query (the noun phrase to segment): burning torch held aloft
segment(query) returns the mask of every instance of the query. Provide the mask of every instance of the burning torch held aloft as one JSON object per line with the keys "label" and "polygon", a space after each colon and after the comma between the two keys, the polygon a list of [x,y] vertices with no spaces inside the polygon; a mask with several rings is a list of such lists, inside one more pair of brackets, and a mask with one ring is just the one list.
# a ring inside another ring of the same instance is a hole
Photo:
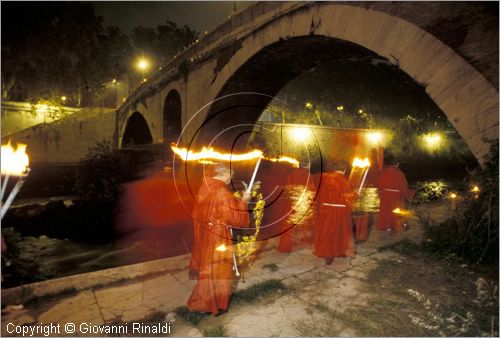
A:
{"label": "burning torch held aloft", "polygon": [[[15,151],[10,142],[6,145],[2,145],[1,150],[1,174],[2,178],[1,187],[1,199],[2,203],[1,208],[1,215],[0,219],[4,219],[3,218],[13,201],[15,197],[20,190],[25,181],[25,180],[29,173],[29,158],[26,152],[26,145],[22,144],[17,144],[17,148]],[[4,196],[6,192],[9,179],[12,176],[17,176],[18,180],[4,202]]]}

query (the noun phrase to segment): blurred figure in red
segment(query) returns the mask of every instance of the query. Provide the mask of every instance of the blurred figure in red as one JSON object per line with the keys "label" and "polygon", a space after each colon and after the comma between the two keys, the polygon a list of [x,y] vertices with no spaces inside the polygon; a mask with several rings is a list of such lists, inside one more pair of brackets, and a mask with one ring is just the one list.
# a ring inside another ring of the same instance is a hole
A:
{"label": "blurred figure in red", "polygon": [[325,258],[327,266],[333,262],[334,257],[353,257],[355,254],[355,247],[354,243],[351,219],[351,196],[349,184],[344,174],[344,169],[348,166],[344,163],[337,163],[328,168],[331,171],[323,172],[321,179],[321,183],[318,193],[319,212],[318,212],[315,226],[314,243],[314,254],[319,257]]}
{"label": "blurred figure in red", "polygon": [[294,233],[297,225],[306,233],[309,229],[311,214],[310,210],[313,202],[312,199],[315,189],[312,176],[309,170],[309,165],[297,168],[290,168],[286,184],[285,195],[287,199],[287,209],[289,212],[288,216],[281,222],[281,232],[278,251],[289,253],[293,251],[293,243]]}
{"label": "blurred figure in red", "polygon": [[246,204],[251,198],[250,192],[245,192],[241,199],[235,197],[228,188],[232,178],[232,174],[229,168],[223,164],[216,164],[212,169],[212,177],[207,177],[200,189],[197,196],[193,213],[194,231],[194,242],[190,264],[190,278],[198,272],[198,281],[187,303],[189,309],[199,312],[210,312],[215,315],[219,313],[219,310],[226,311],[228,307],[232,289],[233,274],[232,270],[233,266],[232,252],[233,240],[229,227],[249,227],[249,217]]}
{"label": "blurred figure in red", "polygon": [[380,197],[380,208],[377,226],[378,229],[384,231],[401,230],[401,219],[399,215],[393,211],[398,208],[403,209],[405,206],[405,201],[411,201],[415,191],[408,189],[408,184],[405,174],[398,168],[399,164],[392,153],[387,152],[384,159],[385,167],[382,171],[379,177],[378,185]]}

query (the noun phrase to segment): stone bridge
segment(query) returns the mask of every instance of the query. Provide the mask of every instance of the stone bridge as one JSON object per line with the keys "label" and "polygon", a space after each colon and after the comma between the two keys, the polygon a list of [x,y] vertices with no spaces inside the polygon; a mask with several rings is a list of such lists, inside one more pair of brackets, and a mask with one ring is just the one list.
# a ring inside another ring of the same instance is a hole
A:
{"label": "stone bridge", "polygon": [[489,149],[485,139],[498,139],[498,3],[414,2],[261,2],[241,11],[178,55],[137,89],[117,111],[115,140],[120,148],[131,142],[136,143],[178,142],[187,145],[213,144],[220,146],[242,141],[271,99],[290,81],[303,72],[320,63],[350,56],[355,57],[382,57],[395,64],[425,88],[428,94],[442,110],[467,143],[472,152],[480,162]]}

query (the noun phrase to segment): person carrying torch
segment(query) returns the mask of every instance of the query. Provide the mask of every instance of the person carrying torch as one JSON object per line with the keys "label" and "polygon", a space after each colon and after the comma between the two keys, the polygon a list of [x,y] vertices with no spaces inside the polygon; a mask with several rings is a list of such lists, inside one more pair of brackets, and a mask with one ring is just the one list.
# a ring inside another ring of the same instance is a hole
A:
{"label": "person carrying torch", "polygon": [[387,152],[384,160],[386,165],[379,177],[378,186],[380,197],[380,208],[377,225],[377,229],[383,231],[394,231],[399,232],[404,222],[404,214],[400,211],[405,208],[406,201],[410,202],[416,192],[408,188],[408,183],[405,175],[401,169],[399,169],[399,164],[393,154],[389,152]]}
{"label": "person carrying torch", "polygon": [[227,311],[232,291],[233,269],[237,269],[233,252],[233,241],[231,227],[248,227],[250,219],[247,210],[247,205],[251,197],[250,191],[246,191],[241,198],[235,197],[228,187],[231,181],[233,174],[227,165],[220,163],[214,165],[209,171],[210,176],[206,178],[197,195],[193,212],[194,232],[194,240],[190,265],[190,278],[199,278],[187,303],[188,308],[193,311],[202,312],[210,312],[215,316],[221,311]]}

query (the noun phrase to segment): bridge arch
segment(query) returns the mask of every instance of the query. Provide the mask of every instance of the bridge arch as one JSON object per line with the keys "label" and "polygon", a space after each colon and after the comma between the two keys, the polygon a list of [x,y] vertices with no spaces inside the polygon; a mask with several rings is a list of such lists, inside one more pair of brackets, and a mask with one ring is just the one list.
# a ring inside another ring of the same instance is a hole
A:
{"label": "bridge arch", "polygon": [[143,115],[136,111],[128,118],[124,133],[122,139],[121,144],[122,148],[131,147],[136,145],[151,144],[153,141],[152,135],[147,122]]}
{"label": "bridge arch", "polygon": [[[325,59],[336,57],[338,50],[343,50],[355,56],[380,56],[395,64],[417,82],[423,84],[427,93],[446,115],[448,119],[465,141],[481,164],[490,147],[485,139],[498,139],[498,91],[485,77],[453,50],[431,34],[419,27],[398,17],[374,10],[350,5],[330,3],[309,3],[281,15],[275,15],[273,19],[252,30],[251,34],[242,37],[226,49],[233,53],[225,65],[217,72],[214,86],[219,88],[215,97],[216,101],[208,112],[205,124],[198,137],[202,141],[228,126],[255,122],[263,109],[274,95],[290,80]],[[270,96],[248,94],[230,95],[245,92],[259,92]],[[297,58],[300,52],[302,64],[293,61],[293,52]],[[216,100],[229,95],[232,99]],[[245,131],[233,128],[233,132],[240,133]],[[231,114],[218,114],[231,109]]]}
{"label": "bridge arch", "polygon": [[163,107],[162,120],[162,136],[163,142],[167,145],[178,140],[182,130],[182,104],[180,95],[178,91],[174,89],[171,89],[165,99]]}

